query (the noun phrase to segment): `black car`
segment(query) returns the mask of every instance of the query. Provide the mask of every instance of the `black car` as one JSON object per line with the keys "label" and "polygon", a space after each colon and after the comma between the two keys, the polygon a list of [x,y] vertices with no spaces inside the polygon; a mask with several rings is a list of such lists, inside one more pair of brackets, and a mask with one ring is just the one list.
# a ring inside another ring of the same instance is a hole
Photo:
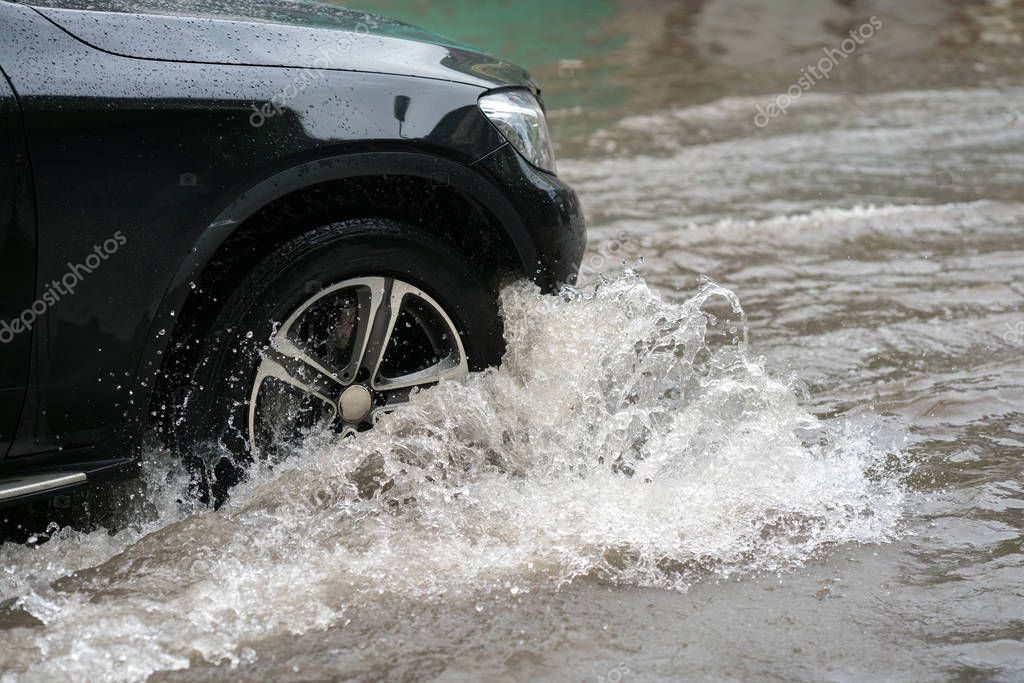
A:
{"label": "black car", "polygon": [[496,293],[506,278],[527,276],[547,291],[575,278],[586,240],[577,197],[557,176],[538,87],[524,71],[508,63],[395,21],[319,3],[236,0],[0,0],[0,503],[62,493],[121,469],[142,453],[144,437],[154,433],[197,465],[202,486],[224,489],[239,477],[239,463],[274,456],[309,427],[329,423],[340,435],[362,431],[418,388],[498,363],[504,347]]}

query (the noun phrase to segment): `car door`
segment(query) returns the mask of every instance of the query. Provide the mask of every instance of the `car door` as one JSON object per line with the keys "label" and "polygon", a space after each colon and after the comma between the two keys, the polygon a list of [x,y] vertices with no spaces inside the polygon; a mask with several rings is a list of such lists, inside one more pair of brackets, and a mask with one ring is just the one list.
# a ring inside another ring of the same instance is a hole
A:
{"label": "car door", "polygon": [[34,210],[31,199],[31,179],[25,150],[18,102],[0,64],[0,458],[6,455],[18,425],[26,388],[31,336],[30,325],[32,321],[35,261],[35,231]]}

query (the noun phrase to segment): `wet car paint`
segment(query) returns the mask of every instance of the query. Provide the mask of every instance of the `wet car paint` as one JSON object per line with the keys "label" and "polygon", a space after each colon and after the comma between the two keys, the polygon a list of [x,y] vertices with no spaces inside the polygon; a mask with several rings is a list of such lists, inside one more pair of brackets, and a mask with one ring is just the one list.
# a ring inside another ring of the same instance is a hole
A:
{"label": "wet car paint", "polygon": [[14,92],[0,71],[0,291],[4,292],[0,300],[0,459],[5,455],[12,442],[20,416],[26,387],[30,334],[18,331],[20,316],[32,305],[35,259],[34,216],[29,168],[22,133],[22,122]]}

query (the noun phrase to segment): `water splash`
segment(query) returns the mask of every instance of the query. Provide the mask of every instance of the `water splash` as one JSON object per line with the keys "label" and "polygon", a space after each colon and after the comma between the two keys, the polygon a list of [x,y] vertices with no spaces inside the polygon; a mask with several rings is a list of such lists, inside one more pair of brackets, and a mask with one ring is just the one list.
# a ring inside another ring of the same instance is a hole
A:
{"label": "water splash", "polygon": [[542,296],[529,284],[514,285],[501,295],[509,349],[502,367],[423,392],[368,433],[340,442],[326,434],[312,434],[299,457],[253,475],[221,510],[184,515],[171,506],[145,528],[115,535],[62,532],[41,548],[3,547],[3,567],[38,566],[40,577],[4,576],[1,596],[9,598],[3,622],[19,614],[34,625],[8,629],[0,667],[30,680],[51,677],[137,679],[159,669],[186,669],[192,660],[240,663],[253,653],[249,646],[265,638],[341,626],[347,610],[385,599],[451,600],[549,590],[576,580],[683,589],[706,576],[791,568],[836,543],[885,541],[898,533],[903,503],[900,469],[873,442],[871,429],[839,421],[823,421],[803,410],[791,386],[772,378],[748,351],[743,311],[733,293],[708,281],[685,304],[666,303],[636,275],[629,274],[580,290],[566,289],[557,297]]}

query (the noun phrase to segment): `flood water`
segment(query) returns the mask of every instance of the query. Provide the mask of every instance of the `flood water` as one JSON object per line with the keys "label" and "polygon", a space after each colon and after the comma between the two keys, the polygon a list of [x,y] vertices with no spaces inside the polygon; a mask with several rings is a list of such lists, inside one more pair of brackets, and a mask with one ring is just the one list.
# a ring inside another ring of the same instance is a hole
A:
{"label": "flood water", "polygon": [[[560,174],[578,189],[592,229],[581,287],[549,298],[520,283],[502,294],[509,349],[502,368],[420,394],[411,410],[391,415],[375,431],[345,442],[314,435],[300,455],[272,472],[259,472],[218,512],[183,503],[184,479],[171,454],[153,451],[146,466],[147,514],[117,533],[63,529],[43,544],[0,546],[0,664],[5,680],[716,681],[1024,681],[1024,61],[1024,10],[1012,3],[800,2],[563,3],[546,22],[536,18],[551,2],[516,8],[459,3],[439,9],[413,1],[364,3],[524,61],[545,84],[560,155]],[[760,127],[754,116],[871,15],[882,28],[786,110]],[[395,484],[370,500],[358,495],[358,486],[375,477]]]}

